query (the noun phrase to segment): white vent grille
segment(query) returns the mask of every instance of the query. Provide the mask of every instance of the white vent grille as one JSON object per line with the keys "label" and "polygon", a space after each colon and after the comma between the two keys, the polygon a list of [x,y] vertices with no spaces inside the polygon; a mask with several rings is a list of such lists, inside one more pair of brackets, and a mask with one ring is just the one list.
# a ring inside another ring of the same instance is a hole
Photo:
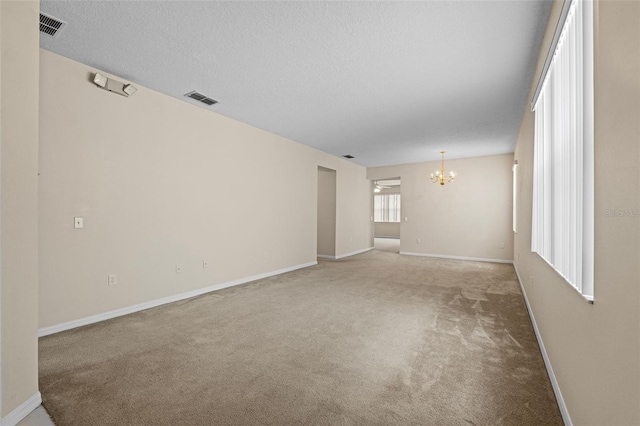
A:
{"label": "white vent grille", "polygon": [[39,25],[40,32],[52,37],[54,37],[65,27],[66,23],[58,19],[42,13],[40,13],[40,27]]}
{"label": "white vent grille", "polygon": [[218,101],[195,91],[193,91],[186,94],[184,95],[205,104],[210,106],[215,104],[219,102]]}

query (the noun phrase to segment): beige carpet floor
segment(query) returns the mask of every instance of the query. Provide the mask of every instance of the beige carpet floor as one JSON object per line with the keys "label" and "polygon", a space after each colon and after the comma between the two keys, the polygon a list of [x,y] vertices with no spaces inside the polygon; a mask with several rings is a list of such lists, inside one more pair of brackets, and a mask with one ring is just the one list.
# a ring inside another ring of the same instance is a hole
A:
{"label": "beige carpet floor", "polygon": [[338,261],[321,261],[320,265],[50,336],[40,339],[40,386],[45,406],[57,425],[558,425],[562,422],[512,265],[411,257],[375,250]]}

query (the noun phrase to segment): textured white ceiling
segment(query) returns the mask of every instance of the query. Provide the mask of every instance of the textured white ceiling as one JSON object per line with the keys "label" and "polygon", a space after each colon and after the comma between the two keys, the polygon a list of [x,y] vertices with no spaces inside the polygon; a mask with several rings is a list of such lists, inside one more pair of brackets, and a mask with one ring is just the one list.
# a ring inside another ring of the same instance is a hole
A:
{"label": "textured white ceiling", "polygon": [[443,148],[450,159],[513,152],[542,36],[550,12],[551,0],[386,2],[347,2],[81,1],[41,1],[41,11],[69,23],[55,39],[42,34],[40,47],[191,103],[198,103],[182,96],[194,89],[221,102],[206,108],[335,155],[352,154],[356,163],[372,166],[439,160]]}

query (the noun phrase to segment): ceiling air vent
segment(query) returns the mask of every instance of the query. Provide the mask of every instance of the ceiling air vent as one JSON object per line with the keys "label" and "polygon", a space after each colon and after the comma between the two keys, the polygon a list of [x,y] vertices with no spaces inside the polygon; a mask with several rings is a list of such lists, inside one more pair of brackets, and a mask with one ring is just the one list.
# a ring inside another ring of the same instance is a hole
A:
{"label": "ceiling air vent", "polygon": [[40,13],[40,24],[39,26],[40,32],[52,37],[54,37],[62,30],[66,23],[58,19],[42,13]]}
{"label": "ceiling air vent", "polygon": [[195,91],[193,91],[186,94],[184,95],[205,104],[210,106],[215,104],[219,102],[215,100],[202,94]]}
{"label": "ceiling air vent", "polygon": [[351,159],[355,158],[355,157],[349,154],[345,155],[343,155],[344,158]]}

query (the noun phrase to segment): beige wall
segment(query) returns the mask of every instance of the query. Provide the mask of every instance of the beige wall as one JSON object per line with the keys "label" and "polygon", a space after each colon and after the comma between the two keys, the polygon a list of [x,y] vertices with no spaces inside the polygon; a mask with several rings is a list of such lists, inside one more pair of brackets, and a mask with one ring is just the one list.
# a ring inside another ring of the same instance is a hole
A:
{"label": "beige wall", "polygon": [[[317,191],[318,165],[337,171],[336,255],[371,247],[370,187],[365,168],[349,162],[142,87],[129,99],[101,90],[88,81],[93,68],[41,50],[40,157],[40,327],[46,327],[214,285],[316,261],[317,242]],[[84,216],[84,230],[73,230],[73,217]],[[107,275],[117,274],[117,285],[108,287]],[[183,272],[176,275],[176,265],[182,265]],[[202,268],[202,260],[210,262],[207,270]]]}
{"label": "beige wall", "polygon": [[2,336],[1,349],[2,373],[2,418],[38,392],[37,369],[37,308],[38,300],[37,287],[38,273],[37,268],[38,246],[37,224],[38,94],[38,51],[39,37],[38,24],[39,2],[0,2],[1,85],[1,131],[0,135],[1,153],[1,230],[1,314]]}
{"label": "beige wall", "polygon": [[336,171],[318,167],[318,211],[317,240],[317,254],[320,255],[335,257],[336,229]]}
{"label": "beige wall", "polygon": [[377,237],[400,238],[400,222],[375,222],[374,227],[374,235]]}
{"label": "beige wall", "polygon": [[[640,425],[640,218],[636,216],[608,217],[607,210],[640,210],[640,1],[596,1],[595,66],[595,303],[590,305],[555,273],[538,255],[530,252],[533,144],[533,113],[527,108],[522,121],[515,157],[519,163],[520,182],[517,199],[519,206],[519,232],[515,238],[515,261],[571,420],[575,425]],[[563,3],[555,2],[540,54],[534,85],[537,81]]]}
{"label": "beige wall", "polygon": [[443,187],[428,180],[430,173],[440,168],[440,162],[432,162],[372,168],[368,168],[368,178],[374,180],[388,176],[400,176],[402,181],[401,190],[402,203],[401,242],[401,252],[489,259],[511,260],[513,251],[512,214],[512,174],[513,154],[445,161],[445,169],[456,171],[457,177],[454,182]]}
{"label": "beige wall", "polygon": [[[339,257],[373,247],[373,224],[372,217],[373,211],[372,184],[367,178],[366,168],[360,166],[337,169],[337,207],[336,230],[336,256]],[[336,169],[324,163],[322,165],[329,168]]]}

